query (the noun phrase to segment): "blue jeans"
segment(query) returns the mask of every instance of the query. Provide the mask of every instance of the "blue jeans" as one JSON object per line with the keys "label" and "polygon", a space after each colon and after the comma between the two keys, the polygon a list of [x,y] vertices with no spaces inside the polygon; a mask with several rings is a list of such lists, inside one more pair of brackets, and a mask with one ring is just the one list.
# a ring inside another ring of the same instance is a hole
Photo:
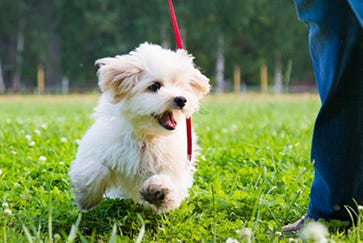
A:
{"label": "blue jeans", "polygon": [[314,179],[311,187],[308,211],[308,216],[315,219],[322,218],[328,220],[332,219],[347,220],[351,219],[346,209],[347,205],[357,210],[356,203],[363,205],[363,27],[363,0],[294,0],[299,19],[307,24],[309,32],[309,47],[317,85],[322,105],[315,122],[311,152],[311,159],[315,170]]}

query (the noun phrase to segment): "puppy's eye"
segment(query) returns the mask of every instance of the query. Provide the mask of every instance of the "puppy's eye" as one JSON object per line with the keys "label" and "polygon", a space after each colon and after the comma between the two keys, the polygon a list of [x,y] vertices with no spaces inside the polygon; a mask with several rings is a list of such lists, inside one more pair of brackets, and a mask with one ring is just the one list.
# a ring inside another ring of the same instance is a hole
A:
{"label": "puppy's eye", "polygon": [[150,86],[149,87],[148,89],[151,91],[155,92],[159,90],[161,87],[161,83],[160,82],[156,82],[154,83]]}

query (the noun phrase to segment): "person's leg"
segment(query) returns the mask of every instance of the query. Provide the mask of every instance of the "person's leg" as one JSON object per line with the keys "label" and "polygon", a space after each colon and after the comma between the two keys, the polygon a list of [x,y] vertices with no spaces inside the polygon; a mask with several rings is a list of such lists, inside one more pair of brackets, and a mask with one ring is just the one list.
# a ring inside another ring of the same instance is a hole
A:
{"label": "person's leg", "polygon": [[330,0],[295,0],[298,15],[301,20],[307,23],[309,30],[309,47],[322,106],[317,117],[315,124],[312,144],[311,157],[315,172],[310,194],[310,202],[308,208],[308,217],[315,219],[322,218],[328,220],[332,219],[349,220],[350,218],[344,206],[348,205],[355,208],[354,200],[361,204],[363,204],[363,93],[363,31],[352,9],[346,1]]}
{"label": "person's leg", "polygon": [[362,0],[348,0],[349,3],[356,16],[359,21],[361,26],[363,26],[363,4]]}

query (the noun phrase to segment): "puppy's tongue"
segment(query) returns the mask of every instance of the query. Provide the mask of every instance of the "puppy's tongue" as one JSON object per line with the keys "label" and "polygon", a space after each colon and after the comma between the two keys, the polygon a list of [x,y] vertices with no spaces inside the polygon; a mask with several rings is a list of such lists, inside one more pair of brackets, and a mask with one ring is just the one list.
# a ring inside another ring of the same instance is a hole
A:
{"label": "puppy's tongue", "polygon": [[175,120],[172,112],[170,111],[168,111],[162,114],[162,115],[158,117],[159,124],[166,129],[170,130],[174,130],[176,128],[177,124],[176,120]]}

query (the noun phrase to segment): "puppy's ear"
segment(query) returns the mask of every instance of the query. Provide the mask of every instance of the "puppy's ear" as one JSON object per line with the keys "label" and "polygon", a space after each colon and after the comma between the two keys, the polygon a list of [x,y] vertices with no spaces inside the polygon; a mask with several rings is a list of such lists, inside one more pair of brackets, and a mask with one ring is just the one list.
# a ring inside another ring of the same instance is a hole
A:
{"label": "puppy's ear", "polygon": [[185,50],[183,49],[179,49],[175,52],[184,58],[191,63],[195,68],[191,81],[191,85],[194,90],[195,93],[200,97],[201,97],[207,94],[210,90],[209,79],[205,76],[196,68],[194,62],[193,64],[194,57]]}
{"label": "puppy's ear", "polygon": [[196,68],[195,73],[194,75],[193,75],[191,80],[190,83],[192,87],[196,93],[200,98],[205,95],[210,91],[210,88],[209,79],[198,70]]}
{"label": "puppy's ear", "polygon": [[121,55],[123,56],[109,57],[99,59],[94,63],[100,67],[97,72],[98,78],[98,83],[101,91],[106,93],[110,93],[113,103],[119,102],[122,98],[126,96],[135,84],[143,69],[136,57],[129,55]]}

